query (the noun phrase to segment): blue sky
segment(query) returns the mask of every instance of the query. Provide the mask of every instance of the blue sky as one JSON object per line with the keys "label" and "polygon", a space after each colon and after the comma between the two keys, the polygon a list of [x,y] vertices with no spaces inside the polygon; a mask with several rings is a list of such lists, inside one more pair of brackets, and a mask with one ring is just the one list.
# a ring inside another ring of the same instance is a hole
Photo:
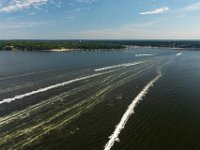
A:
{"label": "blue sky", "polygon": [[0,39],[200,39],[200,0],[0,0]]}

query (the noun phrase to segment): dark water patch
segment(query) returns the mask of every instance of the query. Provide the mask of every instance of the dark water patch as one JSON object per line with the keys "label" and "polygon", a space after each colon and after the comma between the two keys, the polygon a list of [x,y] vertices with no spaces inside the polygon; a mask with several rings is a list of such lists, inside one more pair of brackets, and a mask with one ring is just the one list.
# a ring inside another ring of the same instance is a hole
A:
{"label": "dark water patch", "polygon": [[[145,100],[140,103],[136,109],[135,116],[131,118],[121,136],[121,142],[115,145],[114,149],[125,149],[150,150],[159,149],[168,150],[168,149],[175,150],[184,150],[188,149],[197,150],[200,148],[199,142],[200,136],[199,128],[200,126],[199,111],[200,113],[199,101],[196,100],[200,98],[199,97],[198,86],[196,84],[195,80],[191,78],[191,73],[187,67],[187,65],[178,64],[176,63],[173,68],[168,66],[165,70],[165,75],[155,87],[151,91],[145,99]],[[182,72],[187,68],[187,74]]]}

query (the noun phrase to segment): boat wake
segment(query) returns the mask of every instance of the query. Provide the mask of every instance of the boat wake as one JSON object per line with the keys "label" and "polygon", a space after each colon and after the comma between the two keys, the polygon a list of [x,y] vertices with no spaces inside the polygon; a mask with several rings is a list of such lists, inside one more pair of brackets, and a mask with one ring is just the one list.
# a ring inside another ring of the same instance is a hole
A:
{"label": "boat wake", "polygon": [[184,53],[177,53],[176,56],[180,56]]}
{"label": "boat wake", "polygon": [[143,63],[145,62],[140,61],[140,62],[126,63],[112,66],[105,67],[97,69],[95,69],[95,72],[101,71],[108,70],[116,68],[124,67],[128,67],[136,65]]}
{"label": "boat wake", "polygon": [[155,56],[155,54],[137,54],[134,56],[138,57],[142,57]]}
{"label": "boat wake", "polygon": [[14,96],[16,97],[11,98],[7,98],[0,101],[0,105],[4,103],[9,103],[16,100],[25,98],[26,97],[34,95],[40,93],[45,92],[49,90],[64,86],[72,83],[84,80],[95,77],[109,73],[110,72],[104,72],[102,73],[98,73],[91,75],[87,75],[89,76],[82,77],[75,79],[60,83],[53,85],[47,87],[41,88],[37,90],[23,94],[19,95]]}
{"label": "boat wake", "polygon": [[110,139],[107,143],[104,148],[104,150],[110,150],[116,141],[119,141],[119,137],[118,139],[120,133],[125,126],[128,120],[131,116],[133,113],[134,115],[134,109],[137,105],[143,98],[148,92],[149,90],[161,77],[162,76],[161,73],[157,73],[159,74],[147,84],[140,93],[139,93],[128,107],[128,109],[126,111],[123,115],[119,123],[116,127],[112,135],[109,137]]}

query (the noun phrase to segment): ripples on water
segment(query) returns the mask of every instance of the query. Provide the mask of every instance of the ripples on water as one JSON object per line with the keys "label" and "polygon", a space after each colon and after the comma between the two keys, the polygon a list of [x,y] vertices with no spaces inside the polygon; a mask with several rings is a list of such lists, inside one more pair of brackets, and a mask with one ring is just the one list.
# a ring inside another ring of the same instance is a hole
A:
{"label": "ripples on water", "polygon": [[[140,48],[124,51],[104,52],[57,53],[19,52],[15,53],[11,52],[0,52],[0,67],[1,71],[0,80],[0,145],[1,149],[56,149],[85,150],[104,149],[109,140],[113,143],[106,149],[125,150],[147,150],[164,149],[169,150],[200,149],[200,121],[199,117],[200,113],[200,95],[199,91],[200,87],[200,57],[198,52],[186,51],[181,52],[179,51],[163,49],[145,49]],[[143,99],[138,99],[139,103],[130,109],[134,111],[134,114],[128,112],[124,123],[122,116],[126,112],[129,105],[136,102],[138,96]],[[122,125],[118,133],[116,138],[109,139],[121,119]],[[155,78],[159,74],[163,76],[159,79]],[[153,88],[150,83],[154,84]],[[156,79],[156,84],[153,79]]]}

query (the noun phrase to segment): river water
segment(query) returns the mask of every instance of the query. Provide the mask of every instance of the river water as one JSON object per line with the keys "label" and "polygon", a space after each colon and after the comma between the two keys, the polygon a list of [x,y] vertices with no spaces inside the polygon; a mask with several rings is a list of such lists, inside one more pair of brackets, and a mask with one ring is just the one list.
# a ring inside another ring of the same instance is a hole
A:
{"label": "river water", "polygon": [[200,144],[200,52],[173,50],[165,48],[129,48],[131,49],[120,51],[72,52],[20,52],[0,51],[0,150],[14,149],[51,150],[152,150],[200,150]]}

